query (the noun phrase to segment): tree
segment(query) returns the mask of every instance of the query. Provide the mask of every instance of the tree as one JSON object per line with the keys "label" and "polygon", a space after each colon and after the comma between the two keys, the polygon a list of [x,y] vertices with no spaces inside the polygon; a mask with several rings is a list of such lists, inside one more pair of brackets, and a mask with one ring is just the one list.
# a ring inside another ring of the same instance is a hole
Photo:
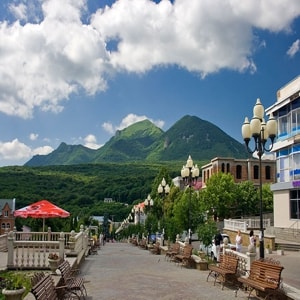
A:
{"label": "tree", "polygon": [[257,189],[251,181],[245,181],[237,184],[237,189],[236,196],[238,206],[237,210],[236,215],[240,216],[255,215],[259,210],[259,200],[258,196]]}
{"label": "tree", "polygon": [[234,182],[234,177],[230,174],[226,174],[221,172],[217,172],[219,173],[214,174],[209,178],[207,182],[206,187],[203,192],[203,196],[204,206],[206,210],[214,212],[214,215],[220,219],[229,218],[232,216],[232,212],[235,210],[237,205],[236,200],[236,185]]}
{"label": "tree", "polygon": [[209,255],[208,250],[208,246],[212,244],[212,238],[216,235],[217,231],[217,227],[215,222],[210,219],[205,223],[203,223],[198,226],[197,231],[200,242],[204,245],[207,250],[207,255]]}

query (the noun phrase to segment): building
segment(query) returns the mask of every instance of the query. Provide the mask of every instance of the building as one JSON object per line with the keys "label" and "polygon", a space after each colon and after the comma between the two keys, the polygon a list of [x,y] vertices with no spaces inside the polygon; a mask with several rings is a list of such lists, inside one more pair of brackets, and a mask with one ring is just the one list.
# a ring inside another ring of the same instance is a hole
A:
{"label": "building", "polygon": [[0,199],[0,203],[1,211],[0,220],[1,228],[0,233],[1,235],[11,230],[12,230],[15,225],[15,219],[14,215],[15,207],[15,199]]}
{"label": "building", "polygon": [[274,227],[280,229],[299,229],[300,211],[300,76],[299,76],[277,91],[277,102],[266,110],[266,115],[272,114],[276,118],[278,126],[278,132],[276,142],[274,143],[273,150],[276,154],[276,181],[271,187],[273,192],[274,206]]}
{"label": "building", "polygon": [[[253,181],[254,185],[259,186],[259,160],[254,158],[248,159],[244,159],[224,158],[216,157],[207,164],[202,166],[201,170],[202,174],[202,187],[205,189],[206,183],[211,176],[219,172],[229,173],[234,177],[234,182],[238,183],[244,181]],[[273,156],[267,156],[262,159],[262,183],[274,183],[276,176],[275,162]]]}

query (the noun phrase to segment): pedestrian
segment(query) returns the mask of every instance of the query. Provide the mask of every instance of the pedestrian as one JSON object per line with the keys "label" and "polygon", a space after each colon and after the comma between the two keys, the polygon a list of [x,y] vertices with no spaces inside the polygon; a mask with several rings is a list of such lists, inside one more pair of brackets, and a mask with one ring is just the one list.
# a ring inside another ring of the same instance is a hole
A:
{"label": "pedestrian", "polygon": [[249,234],[249,237],[250,245],[255,247],[256,245],[256,240],[253,230],[251,230]]}
{"label": "pedestrian", "polygon": [[220,229],[217,234],[215,236],[215,244],[216,248],[217,262],[221,261],[220,260],[220,246],[223,240],[223,238],[220,232]]}
{"label": "pedestrian", "polygon": [[237,233],[235,241],[236,241],[236,250],[237,252],[241,252],[242,248],[242,240],[241,231],[239,230],[238,229]]}

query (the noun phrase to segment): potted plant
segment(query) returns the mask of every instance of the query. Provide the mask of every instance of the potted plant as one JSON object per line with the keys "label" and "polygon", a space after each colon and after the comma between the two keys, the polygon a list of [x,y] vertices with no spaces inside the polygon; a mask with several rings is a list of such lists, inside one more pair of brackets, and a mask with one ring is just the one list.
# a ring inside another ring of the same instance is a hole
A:
{"label": "potted plant", "polygon": [[52,273],[54,276],[56,273],[56,271],[58,267],[60,261],[60,257],[55,253],[49,253],[48,258],[49,266]]}
{"label": "potted plant", "polygon": [[280,248],[282,247],[279,245],[277,245],[277,255],[284,255],[284,250]]}
{"label": "potted plant", "polygon": [[3,295],[4,295],[6,300],[21,300],[23,295],[26,290],[24,286],[24,276],[21,274],[15,273],[11,273],[5,278],[1,278],[2,294]]}
{"label": "potted plant", "polygon": [[266,247],[266,254],[271,254],[272,252],[272,247],[271,249],[270,244],[267,244]]}

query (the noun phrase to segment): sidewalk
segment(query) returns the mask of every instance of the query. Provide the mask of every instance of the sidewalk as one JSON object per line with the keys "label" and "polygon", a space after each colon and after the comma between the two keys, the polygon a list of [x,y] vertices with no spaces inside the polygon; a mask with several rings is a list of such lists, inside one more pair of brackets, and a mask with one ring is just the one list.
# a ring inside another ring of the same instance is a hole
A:
{"label": "sidewalk", "polygon": [[[247,299],[247,294],[240,290],[235,298],[235,289],[226,286],[223,291],[218,283],[215,287],[211,278],[206,282],[208,271],[201,271],[194,269],[190,269],[182,268],[171,262],[165,261],[164,255],[152,255],[147,251],[126,243],[106,243],[106,245],[99,250],[97,255],[92,255],[86,258],[85,262],[81,266],[82,274],[87,281],[86,286],[89,295],[88,299],[102,299],[111,300],[122,299],[126,300],[139,299],[160,299],[164,300],[189,299],[216,299],[220,300],[225,299]],[[289,284],[294,283],[298,288],[300,282],[298,277],[300,264],[299,253],[288,254],[288,252],[285,256],[279,257],[274,254],[274,259],[280,260],[285,267],[283,273],[284,283],[286,278]],[[293,299],[300,299],[300,292],[296,290],[298,296],[294,294]]]}
{"label": "sidewalk", "polygon": [[[226,285],[223,291],[218,283],[215,287],[211,278],[206,282],[208,271],[201,271],[194,269],[182,268],[171,262],[165,260],[164,255],[154,255],[145,250],[127,243],[107,243],[98,250],[98,255],[89,255],[81,265],[81,276],[85,277],[88,296],[86,300],[96,300],[100,299],[111,300],[123,299],[126,300],[150,300],[154,299],[169,300],[194,299],[209,300],[216,299],[220,300],[237,299],[247,299],[247,294],[242,291],[238,292],[235,299],[235,288]],[[279,261],[284,267],[282,275],[285,291],[289,293],[290,298],[300,300],[300,283],[299,271],[300,265],[300,252],[285,252],[285,256],[279,256],[275,253],[267,256]],[[5,270],[7,257],[7,253],[1,253],[0,258],[0,268]],[[26,299],[33,299],[28,296]]]}

